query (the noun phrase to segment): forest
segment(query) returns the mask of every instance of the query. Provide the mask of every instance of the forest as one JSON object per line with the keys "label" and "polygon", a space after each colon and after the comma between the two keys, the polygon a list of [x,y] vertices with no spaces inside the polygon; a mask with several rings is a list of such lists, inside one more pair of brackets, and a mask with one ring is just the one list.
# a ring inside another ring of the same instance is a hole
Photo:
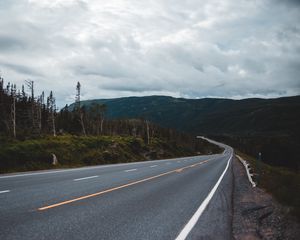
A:
{"label": "forest", "polygon": [[49,96],[45,96],[44,92],[36,96],[35,94],[33,81],[25,81],[30,94],[26,93],[24,84],[18,91],[16,85],[8,82],[6,86],[4,84],[4,79],[0,77],[0,111],[1,115],[0,128],[0,135],[21,140],[50,134],[54,136],[65,134],[83,135],[84,136],[91,135],[96,136],[100,135],[113,136],[118,135],[138,137],[142,138],[145,142],[150,143],[152,137],[160,137],[174,140],[183,144],[195,142],[194,138],[190,135],[178,132],[171,129],[162,128],[144,119],[133,119],[113,120],[105,119],[106,105],[102,104],[94,104],[87,109],[81,105],[80,95],[81,87],[79,81],[76,86],[76,93],[74,97],[75,107],[71,111],[67,105],[58,112],[53,91],[50,91]]}
{"label": "forest", "polygon": [[[88,107],[95,103],[101,104],[105,104],[107,107],[106,117],[110,119],[127,118],[137,118],[140,116],[146,116],[150,121],[163,126],[172,128],[192,134],[202,135],[225,143],[235,148],[256,158],[261,151],[262,156],[262,161],[273,166],[284,167],[294,171],[299,171],[300,167],[299,159],[300,151],[300,143],[299,139],[300,131],[300,96],[294,96],[269,99],[253,98],[236,100],[220,98],[206,98],[196,99],[176,98],[168,96],[146,96],[142,97],[127,97],[111,99],[98,99],[82,101],[81,105]],[[74,106],[73,103],[70,108]]]}
{"label": "forest", "polygon": [[16,85],[8,82],[5,86],[4,78],[0,77],[0,141],[1,145],[0,154],[0,162],[1,172],[33,169],[50,168],[53,154],[58,157],[60,163],[65,166],[91,165],[95,164],[153,159],[201,154],[208,154],[222,151],[217,147],[191,135],[168,128],[163,128],[145,119],[109,119],[105,117],[107,107],[103,104],[93,104],[87,108],[81,104],[81,85],[79,81],[74,88],[74,106],[71,111],[67,104],[63,109],[57,110],[54,92],[50,91],[49,96],[45,96],[44,92],[36,95],[34,81],[26,81],[19,90]]}

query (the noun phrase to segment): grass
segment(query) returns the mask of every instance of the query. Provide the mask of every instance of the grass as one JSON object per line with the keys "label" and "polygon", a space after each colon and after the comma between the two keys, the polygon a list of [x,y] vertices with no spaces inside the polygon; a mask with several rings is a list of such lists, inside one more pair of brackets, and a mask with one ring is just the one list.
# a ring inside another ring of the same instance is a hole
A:
{"label": "grass", "polygon": [[[165,140],[156,138],[152,139],[150,144],[146,145],[142,139],[128,136],[84,136],[64,135],[55,137],[49,136],[45,136],[41,138],[20,141],[9,139],[0,138],[0,173],[46,169],[73,167],[92,165],[139,161],[146,160],[197,155],[193,148],[185,146],[179,146],[175,143],[167,142]],[[204,142],[202,147],[209,152],[214,152],[215,148],[213,145],[207,146]],[[55,154],[58,160],[58,165],[52,166],[52,154]]]}
{"label": "grass", "polygon": [[[250,156],[240,152],[236,151],[242,158],[248,161],[254,171],[254,181],[258,183],[258,187],[261,187],[274,196],[277,201],[284,205],[288,207],[289,211],[292,215],[296,216],[297,220],[300,221],[300,174],[287,169],[286,168],[276,167],[260,162],[254,158]],[[261,173],[258,175],[256,174]]]}

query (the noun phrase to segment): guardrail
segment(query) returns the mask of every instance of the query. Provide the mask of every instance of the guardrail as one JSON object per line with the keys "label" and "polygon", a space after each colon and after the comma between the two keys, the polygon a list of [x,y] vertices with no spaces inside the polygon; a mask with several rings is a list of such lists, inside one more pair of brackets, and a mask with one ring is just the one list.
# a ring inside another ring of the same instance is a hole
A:
{"label": "guardrail", "polygon": [[254,182],[252,178],[253,176],[252,172],[251,174],[250,171],[251,169],[249,164],[248,164],[246,160],[245,160],[241,157],[238,155],[236,155],[237,157],[244,166],[245,167],[249,182],[252,184],[252,187],[256,187],[256,183]]}

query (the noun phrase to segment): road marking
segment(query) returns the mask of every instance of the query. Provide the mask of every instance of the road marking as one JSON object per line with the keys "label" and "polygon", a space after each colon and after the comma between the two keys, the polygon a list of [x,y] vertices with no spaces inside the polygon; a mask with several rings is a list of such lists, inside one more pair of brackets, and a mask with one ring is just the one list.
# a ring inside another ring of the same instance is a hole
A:
{"label": "road marking", "polygon": [[125,170],[125,172],[137,171],[136,170],[138,169],[128,169],[130,170]]}
{"label": "road marking", "polygon": [[[38,208],[39,211],[47,210],[53,208],[58,207],[62,205],[68,204],[85,199],[97,196],[114,191],[128,187],[134,185],[148,181],[164,176],[177,172],[180,169],[185,170],[183,169],[191,168],[191,166],[189,164],[188,166],[163,173],[162,173],[158,175],[154,175],[154,176],[139,180],[115,187],[91,194],[82,196],[80,197],[65,201],[60,202],[50,205]],[[208,160],[197,163],[193,165],[201,165],[207,162],[208,162]]]}
{"label": "road marking", "polygon": [[[51,170],[44,170],[36,172],[20,173],[18,173],[3,175],[0,174],[0,179],[12,178],[19,177],[23,177],[39,175],[50,174],[62,173],[69,172],[87,170],[99,169],[112,167],[112,168],[125,166],[130,165],[140,165],[147,164],[150,162],[154,162],[152,163],[159,161],[161,162],[170,161],[170,159],[165,159],[163,160],[157,160],[145,161],[128,163],[110,164],[107,165],[93,166],[84,167],[67,169]],[[198,156],[194,156],[193,158],[198,158]],[[179,158],[182,159],[186,159],[184,158]]]}
{"label": "road marking", "polygon": [[222,180],[228,168],[233,155],[231,155],[231,156],[228,160],[227,164],[223,172],[215,185],[204,200],[199,207],[192,217],[182,230],[175,240],[184,240],[186,239],[188,235],[196,224],[203,212],[206,208],[216,191]]}
{"label": "road marking", "polygon": [[79,181],[89,179],[100,177],[97,175],[93,176],[87,177],[75,179],[72,181]]}
{"label": "road marking", "polygon": [[2,193],[7,193],[11,191],[9,190],[2,190],[4,191],[0,191],[0,195]]}
{"label": "road marking", "polygon": [[153,168],[159,166],[157,165],[154,165],[150,166],[150,168]]}

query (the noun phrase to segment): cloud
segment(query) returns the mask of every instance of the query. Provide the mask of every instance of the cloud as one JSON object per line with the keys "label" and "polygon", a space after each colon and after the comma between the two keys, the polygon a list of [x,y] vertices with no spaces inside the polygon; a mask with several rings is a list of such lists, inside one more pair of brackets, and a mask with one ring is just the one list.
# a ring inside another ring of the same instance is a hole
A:
{"label": "cloud", "polygon": [[36,76],[42,76],[42,75],[32,68],[22,65],[7,63],[1,63],[0,61],[0,64],[6,68],[8,68],[18,73],[27,75]]}
{"label": "cloud", "polygon": [[9,51],[20,50],[24,48],[26,44],[27,43],[25,43],[19,39],[14,38],[11,36],[7,36],[4,35],[0,36],[0,48],[1,52]]}
{"label": "cloud", "polygon": [[283,4],[290,4],[294,6],[300,6],[300,1],[298,0],[277,0],[278,3]]}
{"label": "cloud", "polygon": [[80,80],[82,87],[83,99],[139,95],[164,94],[192,98],[215,97],[243,98],[252,96],[267,97],[285,96],[300,94],[299,72],[300,60],[300,29],[297,24],[300,20],[299,1],[293,0],[286,1],[272,0],[251,1],[226,0],[222,1],[210,0],[191,0],[187,1],[177,0],[114,0],[108,1],[86,0],[1,0],[0,5],[0,13],[2,17],[0,24],[0,70],[6,80],[20,85],[28,78],[34,80],[39,89],[54,90],[60,106],[73,101],[76,83]]}

